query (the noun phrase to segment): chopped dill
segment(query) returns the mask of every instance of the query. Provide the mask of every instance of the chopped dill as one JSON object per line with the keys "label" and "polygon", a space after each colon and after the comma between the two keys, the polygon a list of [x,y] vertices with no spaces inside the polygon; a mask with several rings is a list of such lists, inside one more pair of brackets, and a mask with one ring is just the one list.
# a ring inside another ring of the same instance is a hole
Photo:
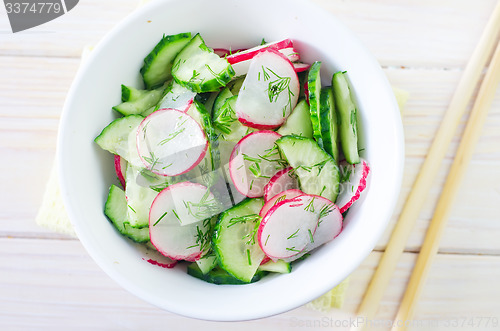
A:
{"label": "chopped dill", "polygon": [[304,210],[306,211],[310,211],[310,212],[314,213],[315,211],[313,203],[314,203],[315,197],[313,197],[311,201],[309,203],[305,208]]}
{"label": "chopped dill", "polygon": [[314,243],[314,240],[312,232],[309,228],[308,231],[311,244],[312,243]]}
{"label": "chopped dill", "polygon": [[246,251],[248,260],[248,264],[251,265],[252,265],[251,257],[250,252],[250,251],[248,248]]}
{"label": "chopped dill", "polygon": [[153,225],[154,226],[155,226],[166,216],[168,212],[166,211]]}
{"label": "chopped dill", "polygon": [[296,238],[298,234],[298,233],[300,230],[300,228],[298,229],[286,239],[288,240],[294,238]]}

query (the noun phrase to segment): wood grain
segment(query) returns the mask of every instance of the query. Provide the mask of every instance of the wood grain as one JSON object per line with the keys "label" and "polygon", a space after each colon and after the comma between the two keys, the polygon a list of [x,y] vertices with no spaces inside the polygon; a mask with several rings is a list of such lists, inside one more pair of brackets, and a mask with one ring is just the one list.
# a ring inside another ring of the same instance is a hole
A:
{"label": "wood grain", "polygon": [[[242,323],[225,323],[207,322],[185,318],[163,311],[146,303],[125,291],[100,270],[87,254],[79,242],[74,240],[54,240],[3,238],[0,243],[0,325],[8,330],[40,328],[54,330],[77,329],[116,330],[120,329],[141,330],[147,329],[192,330],[204,329],[215,330],[254,330],[309,329],[313,327],[326,328],[355,318],[353,314],[365,287],[378,262],[381,253],[373,252],[351,276],[344,311],[335,310],[330,313],[320,313],[304,307],[274,317]],[[499,316],[500,304],[497,299],[500,295],[497,280],[500,275],[500,256],[442,255],[438,256],[414,319],[421,321],[434,320],[440,323],[441,328],[430,328],[430,330],[442,330],[446,322],[454,318],[470,318],[478,316]],[[376,319],[370,322],[374,325],[382,324],[377,330],[386,330],[385,322],[392,319],[416,254],[405,253],[399,264],[391,287],[384,297],[384,305]],[[454,287],[442,286],[448,282],[452,282],[464,290],[458,290]],[[463,330],[475,330],[467,327]]]}

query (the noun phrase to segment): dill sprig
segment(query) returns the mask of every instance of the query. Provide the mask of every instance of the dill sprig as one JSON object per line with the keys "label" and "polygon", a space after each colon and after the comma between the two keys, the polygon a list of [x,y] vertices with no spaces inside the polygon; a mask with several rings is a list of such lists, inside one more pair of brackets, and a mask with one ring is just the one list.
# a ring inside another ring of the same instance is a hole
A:
{"label": "dill sprig", "polygon": [[207,190],[204,194],[200,200],[200,202],[184,201],[183,202],[189,214],[196,218],[201,220],[206,219],[220,212],[220,205],[216,202],[215,198],[209,199],[210,192],[207,188]]}
{"label": "dill sprig", "polygon": [[237,224],[240,224],[249,222],[253,222],[254,224],[252,229],[249,233],[245,234],[242,238],[242,240],[248,239],[245,243],[248,245],[254,245],[256,242],[256,234],[257,234],[261,219],[259,215],[257,214],[248,214],[250,215],[245,215],[237,217],[232,218],[229,220],[229,224],[227,226],[228,228]]}
{"label": "dill sprig", "polygon": [[344,172],[342,171],[341,170],[340,183],[342,183],[346,182],[350,180],[351,172],[352,174],[352,169],[347,169],[347,167],[343,169],[346,170],[346,169],[348,170]]}
{"label": "dill sprig", "polygon": [[[187,249],[198,247],[200,251],[205,251],[209,248],[210,242],[210,237],[211,231],[210,224],[203,222],[203,231],[198,224],[196,227],[195,242],[196,243],[192,245],[187,247]],[[210,223],[210,219],[206,219],[209,221]]]}
{"label": "dill sprig", "polygon": [[287,236],[287,240],[289,240],[293,238],[296,238],[298,234],[298,233],[300,230],[300,228],[298,229],[288,237]]}
{"label": "dill sprig", "polygon": [[260,219],[260,216],[257,214],[248,214],[250,215],[246,215],[232,218],[229,220],[228,228],[236,224],[250,222],[254,222]]}
{"label": "dill sprig", "polygon": [[166,212],[162,214],[163,215],[159,217],[157,221],[152,225],[155,226],[166,216],[168,212],[166,210]]}
{"label": "dill sprig", "polygon": [[221,86],[224,86],[226,83],[221,79],[220,74],[216,74],[208,64],[205,64],[205,66],[214,77],[219,84],[221,84]]}
{"label": "dill sprig", "polygon": [[310,172],[317,167],[318,171],[317,175],[319,175],[324,167],[327,163],[329,160],[327,159],[323,161],[318,163],[311,166],[308,166],[300,165],[292,169],[289,173],[290,176],[295,176],[297,171],[300,169],[304,170],[305,171]]}
{"label": "dill sprig", "polygon": [[[268,90],[268,97],[270,103],[276,102],[281,94],[286,91],[288,96],[288,100],[287,104],[283,108],[283,117],[285,117],[287,107],[289,107],[292,112],[292,98],[294,95],[290,88],[291,77],[283,77],[277,74],[271,69],[269,67],[265,68],[262,65],[262,70],[264,78],[264,81],[271,80],[269,72],[274,75],[276,79],[269,82],[267,92]],[[260,79],[260,71],[259,73],[259,81]]]}
{"label": "dill sprig", "polygon": [[315,212],[314,203],[313,205],[315,198],[314,196],[311,201],[309,203],[304,209],[305,211],[309,211],[313,213]]}
{"label": "dill sprig", "polygon": [[161,140],[158,144],[159,146],[163,146],[165,144],[169,142],[175,138],[180,134],[185,131],[185,129],[187,128],[183,127],[182,128],[176,131],[169,134],[166,139]]}
{"label": "dill sprig", "polygon": [[329,215],[335,208],[335,206],[330,204],[325,204],[320,211],[319,215],[319,219],[321,219]]}
{"label": "dill sprig", "polygon": [[225,102],[223,106],[222,105],[223,109],[219,116],[215,119],[213,123],[214,127],[220,131],[224,134],[230,134],[232,130],[231,131],[231,126],[237,119],[235,112],[230,103],[231,102]]}
{"label": "dill sprig", "polygon": [[157,164],[161,164],[163,162],[160,162],[158,157],[151,151],[150,150],[150,155],[149,157],[145,156],[143,157],[146,162],[150,164],[150,169],[153,170],[154,170]]}

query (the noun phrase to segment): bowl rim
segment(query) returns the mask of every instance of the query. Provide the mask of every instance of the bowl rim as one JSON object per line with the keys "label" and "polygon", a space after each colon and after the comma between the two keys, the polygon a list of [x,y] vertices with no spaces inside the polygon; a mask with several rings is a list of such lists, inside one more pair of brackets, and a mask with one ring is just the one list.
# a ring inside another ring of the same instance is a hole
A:
{"label": "bowl rim", "polygon": [[[129,278],[110,265],[108,260],[102,258],[100,251],[88,237],[89,230],[83,225],[72,194],[73,187],[68,180],[71,176],[68,166],[68,139],[70,123],[70,108],[78,89],[85,77],[85,73],[92,65],[100,53],[105,50],[108,42],[118,35],[130,24],[178,0],[168,0],[152,2],[133,12],[110,31],[106,35],[93,50],[88,58],[81,64],[73,83],[68,93],[61,117],[57,145],[57,162],[62,199],[69,217],[81,242],[91,257],[105,272],[125,289],[146,301],[171,312],[188,317],[216,321],[241,321],[266,317],[289,311],[318,297],[337,284],[358,267],[373,249],[385,230],[394,210],[402,183],[404,167],[404,136],[401,118],[397,104],[393,94],[386,93],[383,97],[385,105],[391,109],[392,118],[388,119],[394,124],[391,134],[394,138],[392,149],[395,153],[394,166],[394,175],[388,182],[393,194],[392,200],[383,210],[382,214],[384,219],[363,244],[363,249],[357,247],[352,250],[354,258],[345,261],[343,272],[333,276],[324,274],[315,276],[316,284],[310,286],[307,293],[301,295],[299,299],[285,302],[281,301],[278,306],[262,305],[266,308],[255,306],[253,311],[245,311],[226,313],[192,311],[185,305],[180,307],[173,303],[163,300],[154,294],[148,293],[146,289],[130,282]],[[392,91],[389,83],[379,64],[371,54],[352,32],[348,29],[331,13],[325,13],[334,25],[350,38],[354,46],[364,51],[363,55],[372,63],[368,63],[373,71],[378,73],[375,81],[387,92]],[[304,3],[297,0],[290,0],[317,10],[325,10],[310,2]],[[224,286],[220,286],[220,293],[229,295],[230,291]],[[335,246],[349,247],[344,242]],[[278,275],[285,279],[289,275]],[[305,273],[297,268],[296,272]]]}

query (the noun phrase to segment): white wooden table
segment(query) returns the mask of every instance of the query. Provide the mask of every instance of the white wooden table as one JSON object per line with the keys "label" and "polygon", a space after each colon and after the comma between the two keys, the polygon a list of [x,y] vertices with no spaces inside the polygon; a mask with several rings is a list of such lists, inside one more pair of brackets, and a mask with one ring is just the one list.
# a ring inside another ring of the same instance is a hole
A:
{"label": "white wooden table", "polygon": [[[91,259],[77,240],[39,228],[34,221],[54,159],[58,122],[65,97],[77,69],[83,46],[95,43],[120,20],[136,8],[138,0],[82,0],[74,9],[64,16],[37,28],[16,34],[11,34],[5,10],[0,8],[0,182],[0,330],[72,330],[76,329],[133,330],[189,330],[208,329],[227,330],[326,329],[349,323],[385,246],[402,205],[436,131],[459,78],[495,4],[495,0],[314,0],[323,8],[333,13],[359,36],[380,62],[393,85],[409,91],[410,95],[403,117],[406,139],[406,168],[401,198],[390,226],[374,251],[352,275],[344,310],[321,313],[303,307],[275,317],[242,323],[219,323],[194,320],[174,315],[147,304],[119,287]],[[499,90],[456,202],[437,257],[416,310],[414,330],[500,330],[500,94]],[[373,324],[376,330],[388,330],[387,321],[393,319],[449,166],[463,129],[462,125],[449,151],[444,165],[423,210]]]}

